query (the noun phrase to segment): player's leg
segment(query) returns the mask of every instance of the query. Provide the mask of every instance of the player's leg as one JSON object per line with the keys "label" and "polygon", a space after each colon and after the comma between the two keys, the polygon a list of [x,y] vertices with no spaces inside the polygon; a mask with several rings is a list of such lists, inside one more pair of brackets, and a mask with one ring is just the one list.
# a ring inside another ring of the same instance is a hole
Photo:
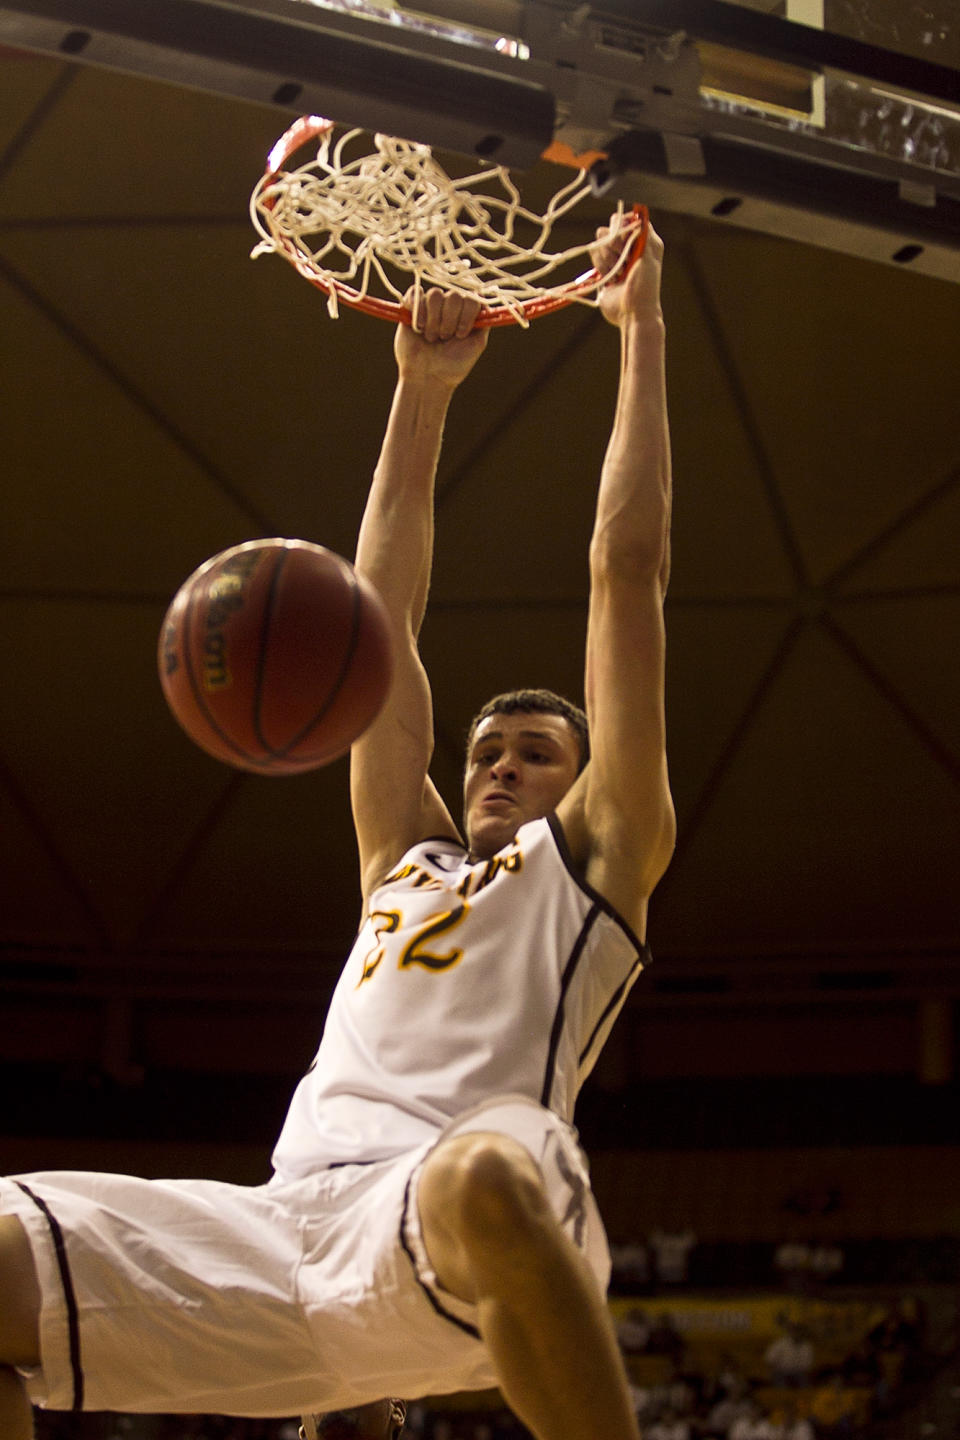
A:
{"label": "player's leg", "polygon": [[33,1434],[31,1409],[23,1383],[13,1367],[35,1365],[39,1358],[38,1323],[40,1300],[35,1268],[28,1240],[19,1221],[14,1216],[0,1216],[0,1364],[0,1434],[7,1440],[30,1440]]}
{"label": "player's leg", "polygon": [[[169,1413],[281,1414],[320,1409],[327,1395],[314,1336],[295,1286],[303,1259],[302,1214],[273,1189],[199,1180],[153,1180],[119,1174],[62,1171],[0,1179],[0,1210],[5,1216],[0,1271],[0,1310],[16,1297],[20,1309],[7,1308],[0,1329],[0,1365],[28,1368],[27,1389],[31,1402],[51,1410]],[[0,1440],[29,1435],[19,1418],[20,1432],[0,1423]],[[3,1403],[12,1408],[20,1399],[8,1383]],[[36,1265],[36,1282],[25,1265],[29,1254]]]}
{"label": "player's leg", "polygon": [[481,1335],[493,1358],[502,1391],[515,1413],[540,1440],[639,1440],[639,1431],[610,1316],[593,1272],[554,1217],[536,1164],[521,1143],[501,1134],[474,1132],[442,1141],[425,1162],[417,1193],[425,1247],[442,1288],[476,1305]]}

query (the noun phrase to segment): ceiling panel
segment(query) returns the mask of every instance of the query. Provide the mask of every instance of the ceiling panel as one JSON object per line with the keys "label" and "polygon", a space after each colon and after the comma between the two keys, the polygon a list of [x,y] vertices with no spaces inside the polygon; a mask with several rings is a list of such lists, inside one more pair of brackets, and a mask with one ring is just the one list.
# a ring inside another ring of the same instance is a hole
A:
{"label": "ceiling panel", "polygon": [[819,625],[802,632],[742,739],[736,761],[721,778],[711,803],[692,835],[684,836],[656,913],[655,933],[685,952],[726,943],[761,950],[851,951],[951,944],[960,923],[960,896],[955,883],[956,857],[960,852],[960,814],[954,786],[889,700]]}

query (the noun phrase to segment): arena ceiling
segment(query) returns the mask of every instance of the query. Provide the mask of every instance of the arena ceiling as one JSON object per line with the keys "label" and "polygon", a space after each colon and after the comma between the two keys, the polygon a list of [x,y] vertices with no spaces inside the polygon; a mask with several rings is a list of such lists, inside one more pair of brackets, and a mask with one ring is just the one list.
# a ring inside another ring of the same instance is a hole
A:
{"label": "arena ceiling", "polygon": [[[350,556],[393,385],[390,329],[354,313],[332,322],[321,300],[277,259],[251,262],[247,196],[284,121],[277,111],[34,56],[0,55],[0,426],[4,473],[0,585],[0,939],[6,972],[3,1060],[17,1065],[94,1063],[127,1081],[153,1066],[293,1074],[309,1059],[327,995],[357,922],[358,890],[343,763],[302,778],[273,781],[231,771],[196,750],[166,713],[154,667],[159,620],[181,580],[209,554],[258,535],[303,536]],[[653,217],[666,242],[665,299],[676,494],[673,575],[668,605],[670,766],[679,819],[678,851],[650,913],[656,969],[639,985],[629,1013],[654,1038],[648,1062],[635,1059],[629,1019],[612,1066],[700,1074],[708,1017],[724,1028],[733,1074],[801,1068],[914,1073],[926,1063],[950,1075],[950,1006],[957,990],[960,745],[960,448],[957,386],[960,287],[899,269],[664,211]],[[581,697],[588,530],[618,370],[616,337],[591,310],[579,308],[500,334],[452,407],[441,471],[433,597],[422,645],[436,694],[438,785],[456,807],[462,734],[475,707],[497,690],[531,682]],[[587,235],[604,213],[598,200],[576,222]],[[813,1017],[801,1039],[789,1016]]]}

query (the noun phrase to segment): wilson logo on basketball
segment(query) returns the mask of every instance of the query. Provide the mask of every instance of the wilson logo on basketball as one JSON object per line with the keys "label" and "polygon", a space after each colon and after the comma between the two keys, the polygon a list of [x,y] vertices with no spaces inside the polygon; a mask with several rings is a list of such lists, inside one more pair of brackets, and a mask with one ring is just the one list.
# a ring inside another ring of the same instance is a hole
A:
{"label": "wilson logo on basketball", "polygon": [[207,691],[219,690],[231,684],[231,677],[227,662],[227,647],[224,628],[230,616],[239,610],[244,602],[244,588],[261,557],[256,553],[240,554],[226,563],[217,579],[210,585],[203,653],[203,688]]}
{"label": "wilson logo on basketball", "polygon": [[231,677],[226,662],[226,643],[222,630],[207,634],[205,641],[203,663],[203,687],[206,692],[221,689],[231,684]]}

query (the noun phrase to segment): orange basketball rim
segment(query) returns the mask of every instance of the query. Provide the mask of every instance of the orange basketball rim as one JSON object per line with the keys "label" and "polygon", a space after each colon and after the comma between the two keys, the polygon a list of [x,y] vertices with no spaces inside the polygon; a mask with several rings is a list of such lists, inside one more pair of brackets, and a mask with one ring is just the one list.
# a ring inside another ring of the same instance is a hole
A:
{"label": "orange basketball rim", "polygon": [[[403,297],[436,285],[480,300],[479,328],[521,324],[576,302],[595,305],[602,286],[624,276],[645,250],[649,221],[646,206],[619,207],[615,222],[625,241],[613,268],[602,274],[594,267],[569,277],[570,268],[589,253],[594,240],[559,250],[547,249],[555,221],[592,192],[583,169],[555,192],[542,214],[525,206],[515,181],[504,167],[488,166],[473,174],[452,179],[435,159],[429,146],[350,129],[337,136],[335,123],[315,115],[297,119],[270,151],[266,171],[251,196],[250,215],[261,239],[252,254],[279,253],[307,280],[326,295],[330,314],[336,317],[341,303],[387,321],[410,323],[413,315]],[[315,153],[302,164],[287,168],[296,151],[316,141]]]}

